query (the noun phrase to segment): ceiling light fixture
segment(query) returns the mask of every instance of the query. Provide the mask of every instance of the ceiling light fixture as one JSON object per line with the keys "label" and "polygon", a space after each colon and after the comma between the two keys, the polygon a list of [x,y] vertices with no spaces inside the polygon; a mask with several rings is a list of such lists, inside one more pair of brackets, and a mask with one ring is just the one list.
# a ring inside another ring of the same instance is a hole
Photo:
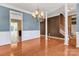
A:
{"label": "ceiling light fixture", "polygon": [[32,15],[35,19],[36,17],[40,18],[44,18],[44,12],[39,9],[35,9],[35,10],[32,14]]}

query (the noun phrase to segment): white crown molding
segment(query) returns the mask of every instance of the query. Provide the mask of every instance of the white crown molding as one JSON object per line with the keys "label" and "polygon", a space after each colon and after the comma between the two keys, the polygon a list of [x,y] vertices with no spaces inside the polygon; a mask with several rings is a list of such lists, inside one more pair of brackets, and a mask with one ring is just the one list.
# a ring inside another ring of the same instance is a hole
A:
{"label": "white crown molding", "polygon": [[0,3],[0,5],[5,7],[13,9],[24,12],[24,13],[33,14],[30,12],[19,8],[9,5],[4,3]]}
{"label": "white crown molding", "polygon": [[48,18],[54,17],[60,15],[59,13],[57,14],[53,14],[48,16]]}

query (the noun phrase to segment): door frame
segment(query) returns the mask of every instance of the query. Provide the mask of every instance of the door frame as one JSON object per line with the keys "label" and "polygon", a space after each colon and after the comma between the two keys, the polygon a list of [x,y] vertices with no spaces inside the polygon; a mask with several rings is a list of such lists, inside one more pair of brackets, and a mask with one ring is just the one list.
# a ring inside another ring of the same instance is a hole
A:
{"label": "door frame", "polygon": [[[11,12],[16,13],[14,14],[19,14],[21,18],[21,19],[18,18],[19,17],[15,17],[19,19],[16,20],[22,20],[21,21],[21,41],[23,41],[22,37],[24,36],[22,36],[23,30],[23,13],[11,10],[10,11],[9,15],[10,13],[9,17],[10,15],[9,25],[10,23],[10,30],[9,28],[10,34],[10,39],[11,39],[11,18],[12,20]],[[12,44],[11,41],[11,40],[10,40],[10,44]]]}

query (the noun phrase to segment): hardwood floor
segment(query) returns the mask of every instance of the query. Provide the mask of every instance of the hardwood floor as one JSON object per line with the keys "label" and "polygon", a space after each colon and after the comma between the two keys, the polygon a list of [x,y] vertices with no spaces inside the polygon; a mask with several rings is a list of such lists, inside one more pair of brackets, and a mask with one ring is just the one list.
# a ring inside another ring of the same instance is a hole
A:
{"label": "hardwood floor", "polygon": [[3,46],[0,47],[0,55],[3,56],[79,56],[79,49],[72,46],[71,45],[67,46],[64,45],[64,40],[60,40],[51,38],[46,41],[44,37],[40,37],[40,38],[30,40],[22,42],[20,42],[16,44],[7,45]]}

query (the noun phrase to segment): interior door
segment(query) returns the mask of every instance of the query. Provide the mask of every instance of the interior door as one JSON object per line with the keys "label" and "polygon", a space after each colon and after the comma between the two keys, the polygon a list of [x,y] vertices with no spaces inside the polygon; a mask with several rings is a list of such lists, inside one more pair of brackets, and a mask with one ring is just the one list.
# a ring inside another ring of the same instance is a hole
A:
{"label": "interior door", "polygon": [[17,43],[18,41],[18,26],[17,22],[11,22],[11,43]]}

